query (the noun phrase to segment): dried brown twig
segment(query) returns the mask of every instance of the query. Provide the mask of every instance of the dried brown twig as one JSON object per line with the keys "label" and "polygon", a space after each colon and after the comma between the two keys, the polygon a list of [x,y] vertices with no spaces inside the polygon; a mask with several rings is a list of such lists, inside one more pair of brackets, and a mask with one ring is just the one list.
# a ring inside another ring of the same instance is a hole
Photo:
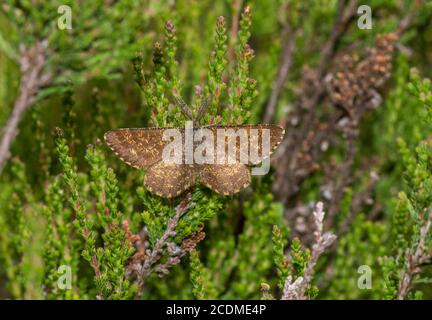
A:
{"label": "dried brown twig", "polygon": [[328,94],[335,105],[343,108],[346,113],[344,126],[340,126],[342,132],[345,137],[347,146],[346,150],[345,159],[337,170],[337,178],[333,184],[333,190],[330,203],[328,224],[332,225],[335,217],[339,209],[339,205],[341,201],[346,188],[352,183],[353,169],[354,161],[357,153],[356,144],[359,132],[359,124],[361,119],[367,111],[376,107],[381,103],[381,97],[377,90],[382,88],[391,75],[392,61],[392,57],[398,35],[391,33],[390,34],[379,36],[376,41],[376,47],[369,50],[367,57],[358,63],[356,55],[343,56],[342,60],[344,65],[344,71],[338,71],[333,75],[329,75],[328,86]]}
{"label": "dried brown twig", "polygon": [[[337,16],[329,39],[324,45],[318,66],[316,70],[305,68],[303,75],[301,90],[297,96],[297,100],[293,111],[287,115],[287,124],[293,128],[288,129],[284,140],[281,144],[278,152],[275,156],[276,172],[277,177],[274,187],[274,191],[285,204],[298,192],[301,181],[312,172],[316,170],[315,162],[310,153],[307,149],[311,146],[308,142],[316,139],[315,136],[325,140],[327,135],[321,136],[314,131],[320,126],[315,108],[323,97],[326,88],[324,78],[331,64],[331,61],[335,53],[335,49],[339,40],[344,34],[348,25],[356,11],[357,0],[351,1],[339,1]],[[324,130],[330,130],[333,128],[325,125]],[[316,145],[320,147],[320,143]]]}
{"label": "dried brown twig", "polygon": [[48,41],[44,40],[36,43],[30,47],[26,48],[21,48],[21,53],[19,61],[21,76],[18,96],[14,104],[12,113],[5,126],[1,131],[0,150],[0,174],[10,156],[10,149],[12,144],[18,133],[18,126],[25,112],[34,102],[39,89],[48,85],[51,81],[52,77],[50,73],[43,70],[47,59],[48,50],[47,52]]}
{"label": "dried brown twig", "polygon": [[432,251],[427,249],[426,241],[430,231],[432,223],[432,215],[429,211],[428,217],[426,221],[420,230],[420,234],[419,241],[415,250],[411,249],[407,249],[406,254],[406,267],[401,277],[397,297],[398,300],[404,300],[412,286],[412,281],[415,275],[419,273],[422,265],[428,262],[432,259]]}
{"label": "dried brown twig", "polygon": [[[311,83],[313,87],[307,86],[309,95],[309,99],[304,99],[295,107],[309,109],[318,103],[324,90],[323,81],[322,81],[333,57],[338,42],[345,32],[351,19],[354,15],[358,4],[358,0],[339,0],[336,18],[329,40],[324,44],[318,68],[315,75],[316,79]],[[294,47],[295,33],[289,21],[287,21],[282,31],[283,46],[281,60],[277,74],[276,80],[267,105],[264,116],[264,122],[270,122],[274,116],[277,102],[286,80],[292,64]],[[300,92],[299,98],[306,92]]]}
{"label": "dried brown twig", "polygon": [[[333,226],[341,202],[346,191],[355,181],[356,174],[361,171],[370,173],[370,166],[363,166],[358,170],[354,164],[357,160],[357,143],[359,132],[359,125],[366,112],[379,106],[382,100],[380,93],[391,73],[392,56],[398,37],[413,25],[418,7],[414,3],[411,9],[401,21],[395,32],[377,37],[375,47],[369,50],[361,59],[355,54],[342,54],[343,48],[338,49],[337,43],[344,35],[356,12],[358,1],[343,0],[338,2],[337,16],[328,41],[323,45],[319,62],[315,70],[305,66],[295,104],[282,121],[287,127],[287,134],[273,158],[276,171],[276,180],[273,186],[274,193],[284,203],[286,219],[292,223],[293,237],[299,237],[306,242],[310,241],[310,224],[307,213],[307,205],[303,203],[299,195],[300,188],[305,180],[317,171],[332,173],[324,177],[321,189],[321,195],[328,205],[329,219],[326,219],[326,226]],[[349,214],[345,221],[341,221],[342,233],[347,230],[355,214],[362,205],[370,200],[376,180],[370,183],[354,194]],[[333,157],[323,162],[323,156],[329,148],[340,142],[341,138],[345,146],[345,158],[338,164]],[[376,214],[379,207],[377,204],[374,209]]]}
{"label": "dried brown twig", "polygon": [[303,300],[307,299],[306,292],[307,289],[310,285],[314,275],[317,262],[319,258],[330,245],[336,240],[336,236],[329,232],[323,233],[323,224],[325,213],[323,209],[323,202],[318,202],[313,213],[314,216],[315,232],[314,231],[315,241],[312,247],[310,259],[302,277],[298,277],[295,281],[292,281],[292,277],[288,276],[285,283],[282,296],[282,300]]}
{"label": "dried brown twig", "polygon": [[[282,48],[282,52],[276,78],[274,82],[273,86],[267,105],[266,104],[263,120],[264,123],[270,123],[273,119],[276,111],[276,107],[279,97],[284,86],[290,70],[293,63],[293,56],[295,44],[295,32],[292,27],[291,22],[288,17],[283,26],[283,29],[281,33]],[[287,13],[287,17],[289,16]]]}
{"label": "dried brown twig", "polygon": [[[202,228],[187,238],[183,240],[180,246],[168,240],[176,235],[175,230],[180,219],[193,205],[191,194],[189,193],[184,198],[176,207],[175,215],[168,221],[166,229],[160,238],[156,242],[153,248],[149,250],[146,238],[146,234],[145,230],[140,236],[135,236],[127,232],[127,236],[135,245],[137,252],[131,259],[127,267],[126,273],[127,277],[134,275],[136,276],[138,289],[137,288],[136,298],[141,297],[144,289],[145,280],[150,274],[154,272],[160,276],[167,274],[170,268],[179,263],[181,258],[194,249],[199,242],[204,239],[205,235]],[[161,258],[165,255],[167,257],[166,261],[161,262]]]}
{"label": "dried brown twig", "polygon": [[[303,181],[316,170],[322,170],[331,173],[323,183],[322,194],[329,206],[329,216],[327,226],[333,225],[341,201],[347,187],[353,183],[354,174],[353,169],[357,151],[356,142],[358,138],[360,121],[367,111],[378,106],[381,100],[378,92],[384,85],[390,75],[392,56],[397,38],[396,34],[387,34],[377,38],[375,48],[370,49],[364,59],[359,59],[356,54],[344,55],[338,59],[342,62],[334,71],[326,75],[321,99],[327,99],[333,103],[329,106],[324,104],[322,111],[327,117],[318,118],[316,110],[303,107],[310,102],[300,102],[304,99],[300,97],[299,105],[290,116],[292,119],[290,124],[295,127],[285,140],[285,149],[276,156],[277,160],[275,163],[277,178],[275,190],[286,206],[286,212],[290,221],[296,222],[298,214],[297,206],[302,206],[301,202],[295,203],[296,208],[290,208],[298,192]],[[340,137],[344,138],[346,144],[345,159],[339,164],[333,164],[331,161],[319,164],[320,156]],[[317,81],[316,72],[311,70],[305,70],[306,82],[310,84],[305,86],[305,91],[309,87],[314,86]]]}

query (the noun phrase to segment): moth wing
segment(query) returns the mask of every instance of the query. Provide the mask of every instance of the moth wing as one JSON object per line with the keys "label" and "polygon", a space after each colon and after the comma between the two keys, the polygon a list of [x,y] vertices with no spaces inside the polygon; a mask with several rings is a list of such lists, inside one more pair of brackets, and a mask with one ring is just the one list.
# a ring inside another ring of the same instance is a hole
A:
{"label": "moth wing", "polygon": [[[160,161],[161,161],[164,147],[170,142],[163,140],[164,132],[165,128],[124,128],[105,132],[104,138],[107,144],[116,154],[119,158],[128,164],[139,169],[144,169]],[[177,129],[183,134],[180,129]]]}
{"label": "moth wing", "polygon": [[[218,129],[225,130],[225,154],[228,154],[228,158],[235,159],[235,162],[251,165],[255,165],[272,155],[283,139],[285,132],[284,128],[275,124],[258,124],[256,125],[236,125],[230,126],[212,125],[204,127],[212,131],[216,144],[222,143],[218,140]],[[229,154],[229,135],[231,133],[237,134],[235,146],[235,154]],[[242,136],[247,139],[247,143],[242,142]],[[246,159],[246,161],[242,160],[242,156]]]}
{"label": "moth wing", "polygon": [[235,164],[226,165],[216,164],[211,164],[197,165],[198,175],[201,183],[217,193],[224,195],[232,195],[249,186],[251,179],[249,169],[246,165],[239,163]]}
{"label": "moth wing", "polygon": [[144,185],[150,192],[165,198],[172,198],[177,196],[192,186],[195,182],[193,166],[184,164],[176,164],[161,161],[149,167],[144,179]]}

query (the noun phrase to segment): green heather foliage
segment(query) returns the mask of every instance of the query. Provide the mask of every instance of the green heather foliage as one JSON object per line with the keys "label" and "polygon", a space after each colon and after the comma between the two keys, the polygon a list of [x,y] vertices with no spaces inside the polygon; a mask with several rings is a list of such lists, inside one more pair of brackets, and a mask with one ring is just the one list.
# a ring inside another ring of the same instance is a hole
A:
{"label": "green heather foliage", "polygon": [[[184,0],[172,1],[138,0],[107,1],[5,0],[0,3],[0,138],[5,139],[8,126],[20,104],[24,103],[4,167],[0,164],[0,299],[293,299],[432,299],[432,270],[429,263],[432,255],[432,82],[432,7],[429,1],[378,0],[368,1],[373,13],[373,29],[360,29],[357,25],[357,1],[241,0]],[[194,114],[205,99],[211,99],[200,125],[262,123],[274,100],[274,110],[267,119],[286,128],[287,137],[268,175],[253,178],[251,185],[240,193],[225,198],[198,184],[177,198],[168,200],[153,195],[143,186],[144,173],[121,162],[102,140],[106,131],[123,127],[182,127],[187,119],[175,101],[179,95],[190,105]],[[347,75],[352,90],[356,86],[362,90],[351,105],[335,98],[340,93],[329,84]],[[57,25],[59,5],[69,5],[72,10],[72,30],[60,30]],[[376,52],[381,34],[398,34],[395,50]],[[364,62],[383,78],[374,79],[351,66]],[[320,201],[324,203],[323,229],[319,243]],[[364,283],[365,270],[370,270],[371,287],[358,285]],[[34,79],[25,70],[35,70],[39,57],[42,64]]]}

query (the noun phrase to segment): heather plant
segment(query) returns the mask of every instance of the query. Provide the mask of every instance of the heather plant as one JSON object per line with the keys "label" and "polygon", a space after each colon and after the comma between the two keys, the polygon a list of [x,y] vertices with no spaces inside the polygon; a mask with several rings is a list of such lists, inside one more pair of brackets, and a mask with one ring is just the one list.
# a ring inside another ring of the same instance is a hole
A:
{"label": "heather plant", "polygon": [[[0,298],[33,299],[431,299],[431,173],[432,86],[429,80],[431,6],[427,1],[371,1],[373,29],[359,29],[358,0],[323,1],[265,0],[247,1],[132,1],[36,1],[11,1],[0,3],[0,227]],[[266,176],[253,177],[251,185],[239,193],[223,197],[198,183],[176,198],[166,199],[152,194],[143,184],[145,172],[126,165],[113,154],[103,140],[104,132],[123,127],[183,127],[188,118],[181,100],[186,102],[195,118],[209,102],[199,125],[276,123],[286,128],[286,134],[272,161],[272,168]],[[69,7],[71,15],[71,29],[59,28]]]}

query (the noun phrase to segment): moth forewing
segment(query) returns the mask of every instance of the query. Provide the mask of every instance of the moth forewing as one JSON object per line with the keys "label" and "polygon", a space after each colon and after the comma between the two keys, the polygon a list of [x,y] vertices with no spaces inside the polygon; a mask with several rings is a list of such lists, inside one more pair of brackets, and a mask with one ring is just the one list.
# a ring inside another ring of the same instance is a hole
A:
{"label": "moth forewing", "polygon": [[216,164],[228,164],[241,163],[251,165],[255,165],[270,157],[282,140],[284,135],[284,129],[278,125],[268,124],[261,124],[257,125],[222,126],[208,126],[213,132],[216,137],[216,145],[215,149],[216,155]]}
{"label": "moth forewing", "polygon": [[215,145],[214,141],[215,138],[212,131],[207,128],[199,128],[194,131],[194,141],[195,145],[194,154],[194,160],[195,164],[216,164],[215,153]]}
{"label": "moth forewing", "polygon": [[234,164],[239,163],[248,164],[248,152],[249,140],[247,127],[230,127],[226,128],[217,128],[217,145],[222,144],[226,154],[223,158],[226,162],[220,164]]}
{"label": "moth forewing", "polygon": [[163,128],[124,128],[110,131],[104,134],[104,139],[108,145],[121,160],[132,166],[140,169],[144,169],[161,160],[165,143],[162,138],[163,134]]}
{"label": "moth forewing", "polygon": [[184,159],[183,154],[183,135],[181,130],[173,128],[169,128],[164,130],[162,139],[166,143],[163,149],[162,154],[162,161],[166,164],[178,164],[178,165],[182,164]]}
{"label": "moth forewing", "polygon": [[270,156],[270,147],[271,143],[270,138],[270,129],[266,128],[262,128],[258,129],[251,127],[249,137],[249,160],[251,164],[255,165],[261,162]]}

